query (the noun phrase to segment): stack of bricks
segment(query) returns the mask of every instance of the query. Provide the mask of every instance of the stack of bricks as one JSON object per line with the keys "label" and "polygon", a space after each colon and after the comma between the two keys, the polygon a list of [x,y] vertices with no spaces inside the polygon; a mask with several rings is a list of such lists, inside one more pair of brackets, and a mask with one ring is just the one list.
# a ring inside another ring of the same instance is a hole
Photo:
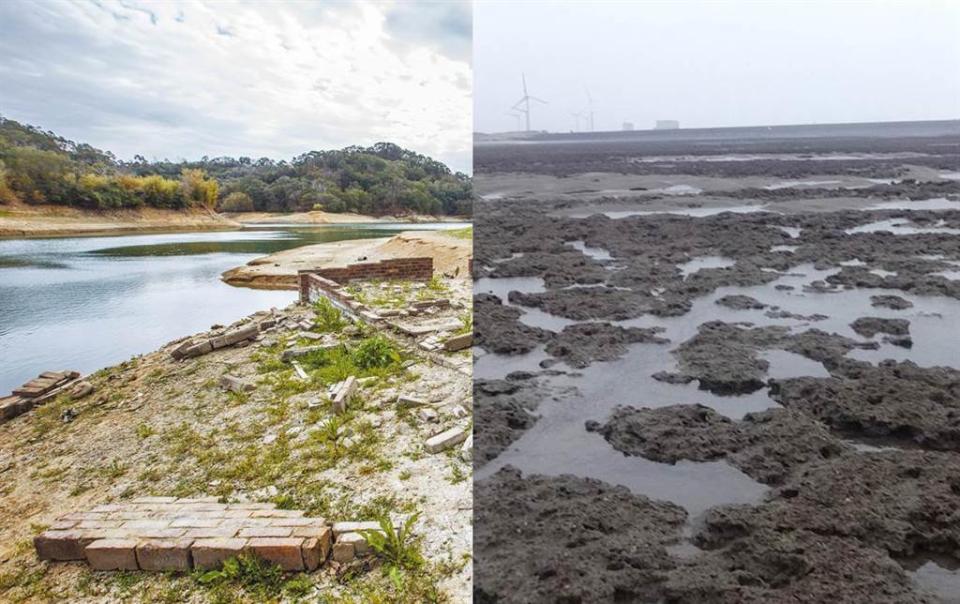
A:
{"label": "stack of bricks", "polygon": [[39,559],[57,561],[86,560],[94,570],[188,571],[193,568],[207,569],[216,568],[225,560],[247,551],[278,565],[285,571],[314,571],[327,560],[332,544],[332,530],[322,518],[305,518],[302,511],[276,509],[273,503],[218,503],[216,498],[139,497],[128,503],[101,505],[88,512],[69,514],[60,518],[46,531],[35,537],[34,543]]}
{"label": "stack of bricks", "polygon": [[14,418],[28,411],[37,405],[45,402],[65,389],[79,379],[80,374],[75,371],[63,371],[59,372],[45,372],[13,391],[10,396],[0,397],[0,423]]}

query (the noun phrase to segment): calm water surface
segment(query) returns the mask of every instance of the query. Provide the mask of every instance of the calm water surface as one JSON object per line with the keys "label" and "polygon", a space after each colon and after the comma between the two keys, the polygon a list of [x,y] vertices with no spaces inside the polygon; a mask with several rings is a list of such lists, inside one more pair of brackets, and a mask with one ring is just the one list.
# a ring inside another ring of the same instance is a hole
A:
{"label": "calm water surface", "polygon": [[220,273],[263,255],[308,244],[387,236],[403,230],[428,230],[463,227],[467,224],[380,224],[317,226],[260,226],[237,231],[32,239],[0,239],[0,397],[42,371],[72,369],[88,373],[152,350],[179,337],[208,329],[214,323],[226,324],[259,310],[285,306],[297,299],[295,291],[267,291],[233,287],[220,281]]}

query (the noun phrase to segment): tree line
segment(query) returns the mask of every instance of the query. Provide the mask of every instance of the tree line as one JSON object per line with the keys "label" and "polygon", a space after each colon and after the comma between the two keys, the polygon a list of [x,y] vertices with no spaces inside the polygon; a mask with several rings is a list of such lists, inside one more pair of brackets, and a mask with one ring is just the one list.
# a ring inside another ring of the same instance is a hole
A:
{"label": "tree line", "polygon": [[250,211],[281,212],[320,210],[331,212],[352,212],[375,215],[433,214],[438,215],[465,215],[471,212],[472,186],[468,175],[452,172],[443,163],[390,143],[379,143],[371,147],[352,146],[341,150],[307,152],[288,161],[265,158],[204,157],[196,161],[149,161],[138,155],[131,161],[119,161],[113,154],[82,143],[77,143],[38,128],[0,117],[0,203],[57,204],[93,209],[110,209],[146,207],[178,209],[199,208],[228,212]]}

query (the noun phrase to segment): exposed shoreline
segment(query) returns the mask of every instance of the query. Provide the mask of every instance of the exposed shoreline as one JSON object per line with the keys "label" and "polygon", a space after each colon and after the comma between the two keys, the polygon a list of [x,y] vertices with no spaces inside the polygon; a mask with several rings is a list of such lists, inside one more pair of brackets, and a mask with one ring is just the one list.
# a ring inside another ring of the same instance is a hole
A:
{"label": "exposed shoreline", "polygon": [[308,225],[372,223],[410,223],[460,221],[462,217],[441,217],[414,215],[402,217],[379,217],[349,213],[338,214],[322,212],[276,213],[258,212],[231,214],[220,214],[203,210],[185,211],[144,208],[133,210],[93,211],[70,207],[45,205],[38,206],[17,205],[13,206],[0,206],[0,238],[22,238],[76,236],[95,236],[146,233],[237,230],[249,226],[273,224]]}
{"label": "exposed shoreline", "polygon": [[257,258],[246,264],[224,272],[221,277],[223,281],[233,286],[263,289],[297,289],[297,270],[312,268],[342,266],[357,262],[374,262],[390,258],[429,256],[434,259],[434,270],[439,273],[466,278],[469,273],[467,264],[471,254],[471,242],[467,239],[459,239],[439,231],[405,231],[391,237],[352,240],[308,245],[283,251]]}

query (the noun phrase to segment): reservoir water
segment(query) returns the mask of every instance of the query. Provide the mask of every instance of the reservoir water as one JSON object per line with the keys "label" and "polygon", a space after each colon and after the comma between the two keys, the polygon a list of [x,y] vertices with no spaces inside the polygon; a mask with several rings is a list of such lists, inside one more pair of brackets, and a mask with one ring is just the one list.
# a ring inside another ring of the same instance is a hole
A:
{"label": "reservoir water", "polygon": [[208,329],[214,324],[227,324],[259,310],[285,306],[296,299],[296,291],[270,291],[233,287],[220,281],[221,273],[265,254],[316,243],[389,236],[404,230],[431,230],[464,227],[457,223],[377,223],[314,226],[270,225],[231,231],[30,239],[0,239],[0,397],[40,372],[70,369],[89,373],[153,350],[174,339]]}

